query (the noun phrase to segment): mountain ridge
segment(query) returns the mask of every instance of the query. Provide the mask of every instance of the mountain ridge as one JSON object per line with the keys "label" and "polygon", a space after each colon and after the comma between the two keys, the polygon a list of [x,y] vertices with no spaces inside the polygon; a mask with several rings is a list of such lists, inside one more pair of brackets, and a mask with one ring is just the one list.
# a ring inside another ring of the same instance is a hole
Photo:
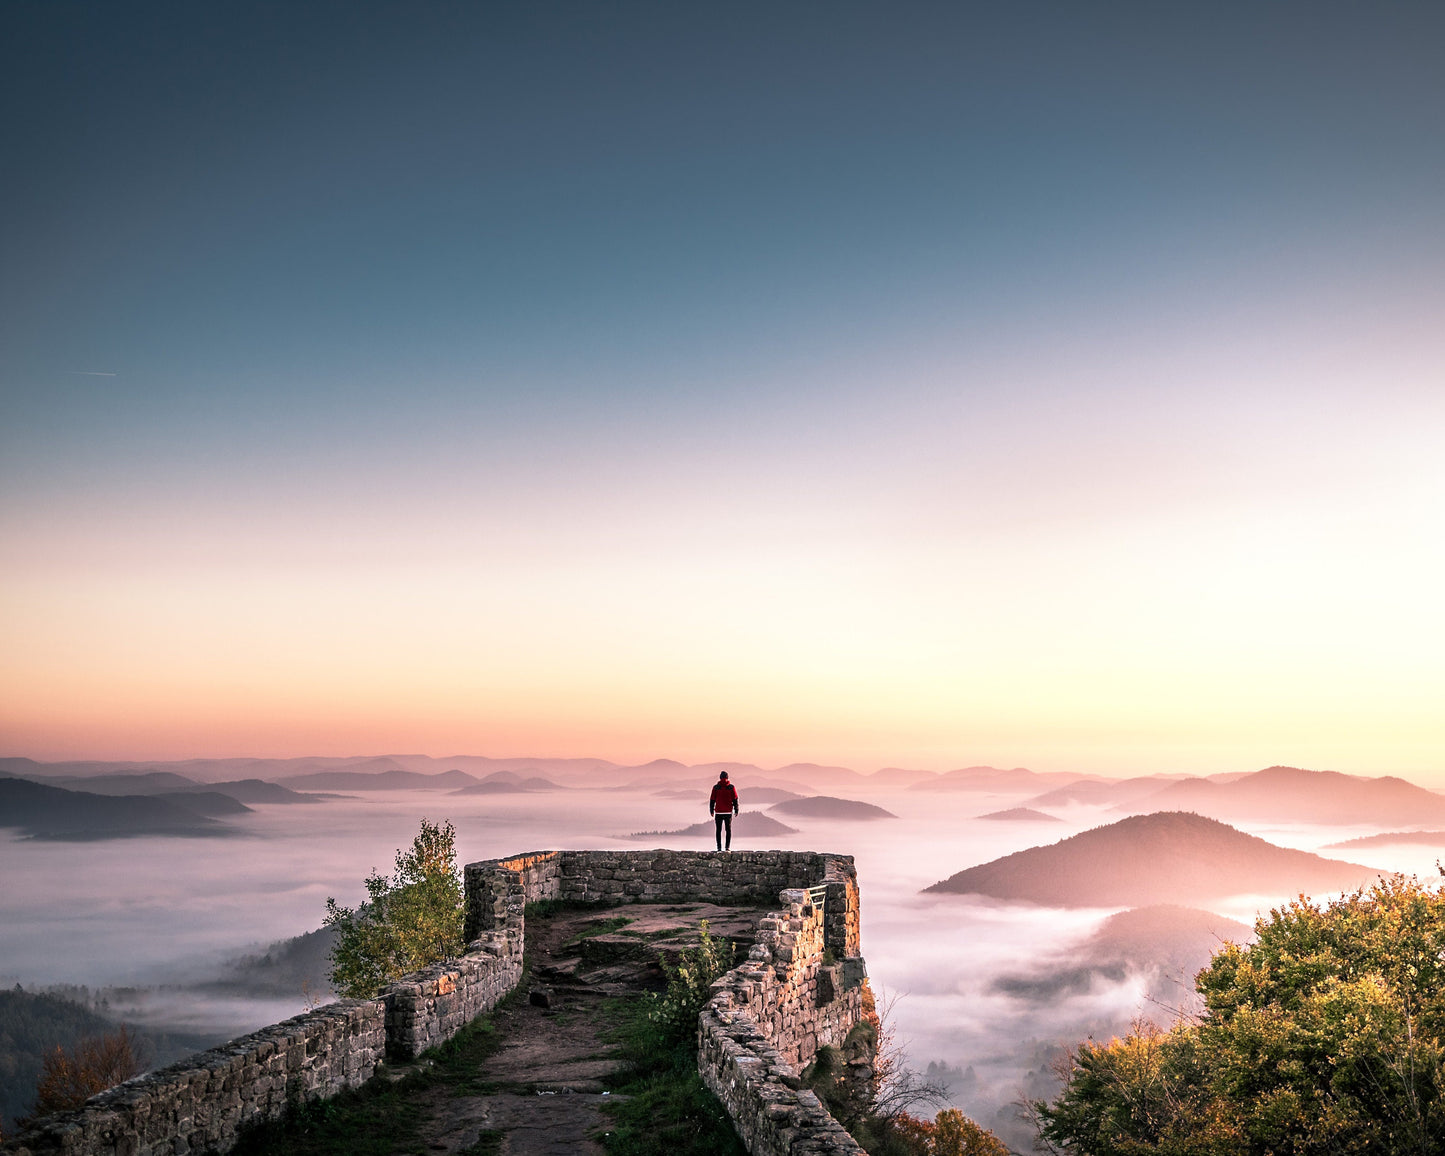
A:
{"label": "mountain ridge", "polygon": [[1176,811],[1129,817],[1043,846],[1038,846],[968,868],[923,889],[923,893],[981,894],[992,898],[1061,907],[1178,905],[1245,894],[1288,895],[1337,891],[1364,885],[1386,871],[1280,847],[1206,816]]}

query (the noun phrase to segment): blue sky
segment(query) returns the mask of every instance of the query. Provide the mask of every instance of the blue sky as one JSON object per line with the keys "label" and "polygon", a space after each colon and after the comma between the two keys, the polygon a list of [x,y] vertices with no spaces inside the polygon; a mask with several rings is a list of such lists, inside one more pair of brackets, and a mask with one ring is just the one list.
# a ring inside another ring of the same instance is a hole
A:
{"label": "blue sky", "polygon": [[[754,6],[184,5],[8,4],[0,20],[3,259],[0,278],[0,624],[20,642],[0,664],[0,733],[18,753],[147,755],[342,749],[677,755],[1225,769],[1277,761],[1424,771],[1440,767],[1438,722],[1401,698],[1443,690],[1440,613],[1422,575],[1438,563],[1445,173],[1445,16],[1433,5]],[[406,672],[436,684],[442,707],[419,713],[402,683]],[[265,657],[302,655],[316,699]],[[1214,647],[1236,632],[1243,677]],[[1239,686],[1205,710],[1201,687]],[[332,620],[318,588],[355,611]]]}

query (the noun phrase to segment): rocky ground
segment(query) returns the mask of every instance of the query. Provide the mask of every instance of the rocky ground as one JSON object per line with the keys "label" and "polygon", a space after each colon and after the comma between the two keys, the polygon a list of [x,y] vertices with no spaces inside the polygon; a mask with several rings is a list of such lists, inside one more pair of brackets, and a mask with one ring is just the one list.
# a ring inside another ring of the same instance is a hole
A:
{"label": "rocky ground", "polygon": [[528,971],[523,991],[493,1012],[498,1045],[464,1084],[432,1086],[418,1093],[424,1150],[444,1154],[496,1153],[511,1156],[558,1156],[603,1152],[596,1138],[608,1130],[609,1118],[601,1109],[614,1096],[607,1087],[623,1066],[615,1036],[615,1000],[665,988],[665,975],[656,962],[659,953],[672,954],[697,943],[700,920],[707,919],[712,936],[733,939],[746,955],[760,911],[690,903],[685,905],[638,905],[602,910],[566,911],[527,919]]}

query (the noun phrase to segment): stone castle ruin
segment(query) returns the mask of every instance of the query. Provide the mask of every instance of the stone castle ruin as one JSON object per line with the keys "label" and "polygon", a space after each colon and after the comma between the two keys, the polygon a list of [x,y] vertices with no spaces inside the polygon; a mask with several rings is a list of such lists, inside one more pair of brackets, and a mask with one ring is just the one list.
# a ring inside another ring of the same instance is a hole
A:
{"label": "stone castle ruin", "polygon": [[[698,1024],[700,1075],[720,1100],[749,1151],[757,1156],[864,1152],[799,1078],[802,1070],[824,1046],[842,1050],[857,1026],[872,1017],[872,1003],[859,941],[859,894],[852,856],[799,852],[577,851],[542,851],[465,866],[466,951],[463,956],[411,974],[371,1000],[341,1000],[95,1095],[82,1109],[41,1119],[0,1149],[7,1156],[184,1156],[227,1152],[246,1125],[281,1118],[292,1103],[326,1098],[367,1082],[384,1059],[408,1060],[444,1041],[499,1002],[522,979],[526,905],[543,899],[602,904],[710,902],[721,905],[782,905],[762,917],[748,959],[719,979]],[[857,1079],[870,1079],[869,1056],[852,1049]]]}

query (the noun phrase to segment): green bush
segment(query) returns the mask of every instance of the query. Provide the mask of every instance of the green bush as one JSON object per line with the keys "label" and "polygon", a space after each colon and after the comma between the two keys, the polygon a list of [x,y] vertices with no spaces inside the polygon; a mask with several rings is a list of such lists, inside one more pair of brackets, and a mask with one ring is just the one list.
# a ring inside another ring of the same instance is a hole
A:
{"label": "green bush", "polygon": [[696,1039],[698,1018],[711,995],[711,983],[734,965],[732,944],[709,935],[707,921],[701,921],[699,945],[681,951],[677,965],[658,958],[669,980],[665,992],[618,1004],[609,1009],[628,1068],[616,1089],[626,1095],[607,1106],[615,1126],[600,1139],[610,1156],[744,1156],[745,1151],[721,1105],[703,1083],[697,1071]]}
{"label": "green bush", "polygon": [[1043,1139],[1062,1151],[1098,1156],[1151,1153],[1197,1156],[1281,1153],[1439,1153],[1445,1147],[1445,895],[1414,880],[1382,880],[1369,889],[1322,906],[1302,898],[1256,922],[1257,941],[1249,947],[1225,945],[1195,981],[1206,1007],[1199,1021],[1164,1030],[1141,1024],[1127,1036],[1101,1045],[1083,1044],[1072,1059],[1066,1085],[1053,1104],[1036,1104]]}
{"label": "green bush", "polygon": [[352,998],[372,998],[401,977],[436,962],[459,955],[463,946],[463,889],[455,852],[455,829],[449,821],[439,826],[424,819],[410,849],[397,851],[394,874],[389,878],[374,871],[365,881],[368,901],[356,909],[341,907],[328,897],[325,925],[337,928],[337,940],[330,954],[332,987],[340,994]]}
{"label": "green bush", "polygon": [[695,1041],[699,1016],[710,998],[712,983],[733,967],[734,950],[730,941],[714,939],[709,932],[707,919],[700,922],[700,941],[697,947],[683,949],[676,964],[670,964],[664,956],[658,959],[668,978],[667,988],[663,996],[652,995],[646,1018],[652,1024],[661,1047],[674,1047],[684,1042],[690,1045]]}

